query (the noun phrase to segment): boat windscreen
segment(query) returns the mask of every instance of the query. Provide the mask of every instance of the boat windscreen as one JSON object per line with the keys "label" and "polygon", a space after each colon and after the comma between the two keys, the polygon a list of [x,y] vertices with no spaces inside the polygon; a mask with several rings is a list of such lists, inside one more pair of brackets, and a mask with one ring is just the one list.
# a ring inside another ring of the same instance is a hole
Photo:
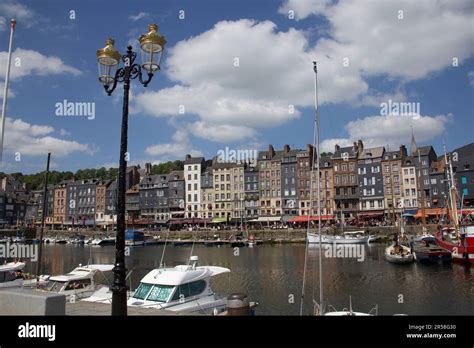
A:
{"label": "boat windscreen", "polygon": [[47,284],[45,288],[45,290],[55,292],[59,292],[66,282],[67,281],[58,281],[50,280]]}
{"label": "boat windscreen", "polygon": [[161,302],[166,302],[170,296],[174,288],[174,286],[166,285],[154,285],[148,296],[146,300],[150,301]]}
{"label": "boat windscreen", "polygon": [[151,289],[153,285],[153,284],[144,283],[140,283],[139,287],[135,290],[133,297],[134,298],[144,300]]}

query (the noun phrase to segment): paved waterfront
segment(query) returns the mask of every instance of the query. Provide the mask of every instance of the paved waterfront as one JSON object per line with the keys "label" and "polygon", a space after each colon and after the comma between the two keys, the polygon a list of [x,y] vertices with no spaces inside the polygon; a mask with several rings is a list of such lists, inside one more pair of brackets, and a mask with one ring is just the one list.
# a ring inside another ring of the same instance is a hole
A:
{"label": "paved waterfront", "polygon": [[[107,304],[96,303],[81,301],[77,301],[74,303],[70,303],[66,302],[66,315],[79,316],[107,316],[111,315],[111,305]],[[170,311],[163,310],[159,310],[148,308],[128,307],[127,311],[128,315],[133,316],[153,316],[160,315],[164,316],[171,315],[183,315],[178,313]]]}

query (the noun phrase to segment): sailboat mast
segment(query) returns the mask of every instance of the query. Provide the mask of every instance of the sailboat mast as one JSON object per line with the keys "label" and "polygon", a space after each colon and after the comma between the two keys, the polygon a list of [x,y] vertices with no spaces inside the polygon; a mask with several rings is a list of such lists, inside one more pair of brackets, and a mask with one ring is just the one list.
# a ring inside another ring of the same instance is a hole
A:
{"label": "sailboat mast", "polygon": [[[319,132],[318,103],[317,80],[317,63],[313,61],[314,78],[315,88],[315,118],[314,120],[315,124],[313,142],[313,148],[316,152],[316,159],[314,155],[314,150],[311,156],[310,192],[310,199],[308,219],[307,230],[307,235],[308,235],[310,228],[311,215],[313,210],[313,194],[314,162],[316,162],[317,174],[317,185],[318,213],[318,224],[319,246],[319,264],[320,286],[320,314],[322,314],[323,303],[322,301],[323,297],[322,276],[322,258],[321,235],[321,213],[320,190],[320,168],[319,164],[320,160],[319,147]],[[307,237],[306,243],[305,256],[303,275],[302,290],[300,306],[300,315],[302,315],[303,311],[305,291],[305,282],[307,267],[307,259],[309,242]]]}
{"label": "sailboat mast", "polygon": [[419,148],[418,150],[418,154],[419,176],[419,185],[421,189],[420,196],[421,199],[422,217],[423,232],[426,232],[426,223],[425,198],[424,177],[424,175],[421,163],[421,156]]}
{"label": "sailboat mast", "polygon": [[452,163],[446,152],[446,148],[444,145],[445,159],[447,170],[447,178],[449,189],[449,195],[451,208],[451,212],[453,224],[455,231],[456,239],[458,236],[458,231],[459,227],[457,210],[456,203],[456,191],[453,172],[452,167]]}
{"label": "sailboat mast", "polygon": [[316,177],[317,201],[318,228],[319,244],[319,272],[320,294],[319,304],[321,309],[320,312],[322,314],[324,309],[323,302],[323,286],[322,263],[322,248],[321,217],[321,192],[320,185],[321,187],[320,178],[320,157],[319,134],[319,114],[318,95],[317,72],[317,63],[315,60],[313,63],[314,76],[315,90],[315,128],[316,149],[317,153],[316,164],[316,169],[317,173]]}
{"label": "sailboat mast", "polygon": [[7,108],[8,90],[10,74],[11,64],[12,51],[14,30],[15,30],[16,22],[12,17],[11,22],[11,26],[8,50],[7,67],[5,77],[4,86],[4,90],[2,104],[2,108],[0,126],[1,127],[0,134],[1,135],[0,142],[0,162],[2,162],[3,156],[3,151],[5,127],[6,112]]}

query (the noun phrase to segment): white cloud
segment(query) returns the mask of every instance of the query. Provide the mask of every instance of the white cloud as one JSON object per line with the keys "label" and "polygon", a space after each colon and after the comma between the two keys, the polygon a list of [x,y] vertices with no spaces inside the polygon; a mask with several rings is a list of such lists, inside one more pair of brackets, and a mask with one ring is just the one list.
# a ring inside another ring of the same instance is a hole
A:
{"label": "white cloud", "polygon": [[331,0],[287,0],[279,9],[279,13],[288,16],[292,14],[296,20],[304,19],[311,15],[314,15],[323,12],[331,2]]}
{"label": "white cloud", "polygon": [[[318,60],[319,103],[347,103],[353,106],[376,106],[389,99],[400,102],[405,101],[404,82],[428,77],[431,73],[451,67],[453,57],[457,57],[461,63],[474,52],[472,25],[474,11],[467,0],[455,2],[439,1],[376,2],[371,0],[351,1],[290,1],[281,6],[280,12],[285,13],[292,7],[300,19],[315,14],[323,15],[328,21],[328,34],[311,46],[305,32],[291,28],[287,31],[278,31],[275,24],[269,21],[258,22],[250,20],[222,21],[206,32],[179,42],[168,50],[166,63],[162,70],[175,85],[158,91],[148,91],[134,96],[134,112],[142,112],[159,117],[167,116],[188,117],[194,122],[193,134],[205,139],[218,142],[240,141],[253,136],[258,130],[282,125],[300,116],[301,108],[313,106],[313,81],[312,60]],[[370,86],[368,82],[371,77],[385,77],[398,80],[394,89],[379,91]],[[398,20],[398,10],[404,10],[404,19]],[[344,58],[348,59],[348,66],[344,66]],[[239,67],[233,66],[237,58]]]}
{"label": "white cloud", "polygon": [[[68,73],[76,76],[81,74],[81,71],[74,67],[65,64],[60,58],[53,56],[46,56],[36,51],[17,48],[12,54],[12,61],[10,77],[11,79],[15,79],[34,74],[36,75],[43,76],[51,74],[55,74]],[[8,52],[0,52],[0,66],[6,66],[8,56]],[[0,78],[5,79],[5,69],[0,69]]]}
{"label": "white cloud", "polygon": [[14,18],[18,22],[27,27],[31,26],[35,23],[34,18],[34,12],[25,6],[14,1],[3,0],[0,4],[0,32],[10,28],[6,25],[10,22],[10,18]]}
{"label": "white cloud", "polygon": [[[320,40],[314,52],[325,53],[340,63],[344,57],[349,58],[349,64],[354,66],[362,75],[385,75],[406,80],[413,80],[423,78],[429,74],[452,66],[453,57],[458,58],[460,64],[474,52],[474,32],[471,27],[474,20],[474,7],[471,0],[442,0],[434,2],[429,0],[412,1],[408,0],[392,1],[352,0],[335,2],[328,6],[313,2],[307,2],[302,6],[301,1],[289,0],[280,9],[283,13],[286,8],[292,7],[299,12],[299,18],[305,18],[313,14],[319,14],[325,16],[330,26],[329,32],[330,38]],[[401,13],[404,19],[398,18]]]}
{"label": "white cloud", "polygon": [[5,139],[4,148],[5,152],[12,153],[20,152],[21,156],[40,156],[44,155],[48,152],[52,152],[53,157],[63,157],[75,152],[81,152],[87,154],[93,154],[95,150],[86,144],[82,144],[76,141],[65,140],[49,135],[54,132],[54,127],[43,125],[34,125],[18,119],[6,118],[5,125]]}
{"label": "white cloud", "polygon": [[396,116],[392,115],[386,116],[369,116],[352,121],[346,124],[345,128],[348,134],[348,138],[331,139],[327,139],[320,143],[320,148],[322,152],[334,152],[334,145],[347,146],[360,139],[364,141],[365,147],[385,146],[388,145],[392,148],[397,148],[401,144],[410,144],[412,132],[412,127],[418,143],[427,142],[440,136],[445,130],[447,125],[453,118],[452,114],[447,115],[429,116]]}
{"label": "white cloud", "polygon": [[190,154],[193,156],[202,156],[202,152],[198,150],[192,149],[189,140],[189,135],[186,130],[182,129],[178,129],[172,137],[172,143],[164,143],[150,146],[145,149],[145,153],[151,156],[159,156],[163,160],[175,159],[184,157],[185,154]]}
{"label": "white cloud", "polygon": [[189,125],[188,129],[190,133],[204,139],[207,139],[211,141],[224,143],[233,142],[243,139],[252,139],[254,140],[257,134],[255,130],[249,127],[241,125],[217,125],[209,123],[201,122],[200,121]]}
{"label": "white cloud", "polygon": [[472,86],[474,86],[474,71],[470,71],[468,74],[469,85],[470,84]]}
{"label": "white cloud", "polygon": [[[4,99],[3,98],[5,83],[4,81],[0,81],[0,100]],[[10,84],[9,85],[8,94],[8,98],[14,98],[16,95],[15,91],[13,91]],[[0,106],[0,110],[1,112],[1,108]]]}
{"label": "white cloud", "polygon": [[70,136],[71,134],[70,132],[66,131],[67,130],[61,128],[59,131],[60,136]]}
{"label": "white cloud", "polygon": [[144,18],[149,17],[149,14],[145,12],[141,12],[136,15],[133,15],[129,16],[129,20],[130,19],[133,21],[137,21]]}

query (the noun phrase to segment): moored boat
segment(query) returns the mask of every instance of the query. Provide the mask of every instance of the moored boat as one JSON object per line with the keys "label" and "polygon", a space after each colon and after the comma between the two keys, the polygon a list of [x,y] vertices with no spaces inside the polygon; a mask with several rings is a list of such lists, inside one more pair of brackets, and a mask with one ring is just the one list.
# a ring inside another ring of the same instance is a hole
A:
{"label": "moored boat", "polygon": [[130,229],[126,231],[125,238],[125,244],[128,246],[135,246],[144,245],[145,243],[145,236],[143,232],[141,231]]}
{"label": "moored boat", "polygon": [[448,263],[452,261],[451,253],[449,250],[442,248],[436,243],[436,239],[433,237],[426,237],[413,243],[413,250],[416,261],[423,263]]}
{"label": "moored boat", "polygon": [[[92,264],[90,265],[82,266],[80,265],[65,275],[58,275],[49,277],[48,281],[43,288],[42,286],[39,290],[53,292],[65,295],[67,301],[73,297],[76,299],[82,299],[90,296],[103,285],[100,281],[99,275],[113,270],[114,265],[102,264]],[[102,275],[102,280],[107,278]]]}
{"label": "moored boat", "polygon": [[396,243],[395,243],[386,248],[385,253],[385,257],[388,262],[399,264],[408,264],[414,262],[414,255],[409,247]]}
{"label": "moored boat", "polygon": [[[364,244],[368,242],[369,236],[365,235],[365,231],[345,231],[342,236],[334,236],[325,234],[321,235],[321,243],[338,244]],[[316,233],[309,232],[307,233],[308,243],[319,243],[319,235]]]}
{"label": "moored boat", "polygon": [[23,270],[26,264],[23,262],[11,262],[0,265],[0,288],[14,287],[18,287],[23,285],[24,278],[23,277]]}
{"label": "moored boat", "polygon": [[474,225],[467,225],[463,226],[460,226],[457,235],[454,227],[449,227],[441,228],[435,235],[438,245],[442,248],[446,249],[451,252],[453,262],[466,264],[472,266],[474,265]]}

